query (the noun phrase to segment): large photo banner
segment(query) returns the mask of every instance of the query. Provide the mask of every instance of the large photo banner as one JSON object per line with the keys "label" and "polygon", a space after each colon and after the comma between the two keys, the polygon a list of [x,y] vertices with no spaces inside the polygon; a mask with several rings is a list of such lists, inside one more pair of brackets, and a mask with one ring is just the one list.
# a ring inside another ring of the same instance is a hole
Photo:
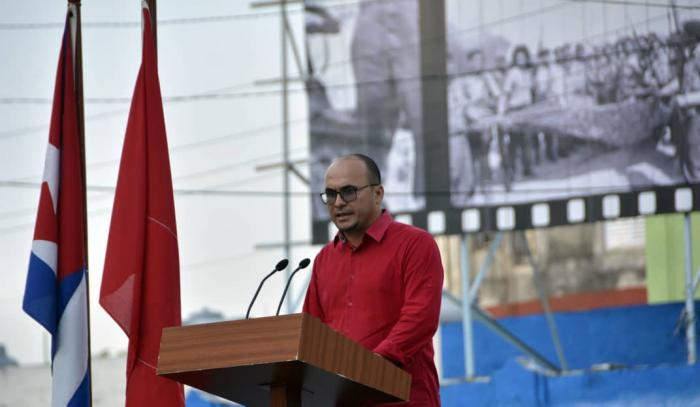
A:
{"label": "large photo banner", "polygon": [[[647,214],[697,209],[700,165],[700,5],[691,1],[624,2],[545,0],[447,0],[443,2],[411,0],[364,0],[354,3],[319,1],[306,3],[306,33],[310,79],[307,83],[310,107],[312,191],[322,191],[324,170],[333,157],[351,152],[367,153],[379,163],[387,193],[386,205],[393,213],[408,213],[419,226],[429,227],[433,218],[437,233],[456,233],[494,229],[526,228]],[[314,242],[328,239],[326,211],[319,199],[313,199]],[[443,71],[430,68],[432,62],[443,66]],[[433,7],[441,11],[425,17]]]}
{"label": "large photo banner", "polygon": [[[574,218],[592,220],[614,216],[639,214],[639,195],[633,192],[659,190],[695,184],[700,178],[700,121],[696,118],[700,93],[699,11],[697,2],[509,1],[447,0],[448,88],[451,201],[452,208],[495,208],[512,205],[520,218],[511,226],[537,226],[538,221],[533,222],[532,203],[562,203],[559,214],[545,214],[542,224],[570,222],[571,199],[576,198],[581,213]],[[498,215],[490,225],[498,229]]]}

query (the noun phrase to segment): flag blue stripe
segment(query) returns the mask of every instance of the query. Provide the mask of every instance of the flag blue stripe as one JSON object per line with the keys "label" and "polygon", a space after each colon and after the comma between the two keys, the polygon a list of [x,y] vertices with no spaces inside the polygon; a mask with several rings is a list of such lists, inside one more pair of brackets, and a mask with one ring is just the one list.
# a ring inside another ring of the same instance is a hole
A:
{"label": "flag blue stripe", "polygon": [[43,261],[39,257],[32,253],[30,257],[30,261],[26,285],[23,302],[23,307],[24,311],[44,327],[47,331],[53,335],[56,333],[56,327],[58,319],[56,306],[57,304],[56,279],[54,271]]}
{"label": "flag blue stripe", "polygon": [[53,405],[57,407],[64,407],[69,405],[70,400],[76,398],[77,402],[86,397],[84,392],[76,397],[76,392],[82,385],[89,367],[87,308],[87,274],[77,273],[82,275],[80,283],[68,303],[58,324],[57,334],[53,336],[52,345],[54,349],[52,361],[52,375],[54,379],[54,384],[52,394]]}
{"label": "flag blue stripe", "polygon": [[80,385],[67,405],[67,407],[81,407],[90,406],[90,373],[88,369]]}
{"label": "flag blue stripe", "polygon": [[[85,272],[83,268],[80,272],[76,272],[63,279],[58,283],[57,320],[60,321],[67,305],[80,283]],[[53,359],[60,346],[57,335],[54,334],[52,338],[51,354]]]}
{"label": "flag blue stripe", "polygon": [[80,283],[85,272],[84,268],[79,271],[71,274],[61,280],[58,285],[59,296],[58,301],[57,319],[60,320],[67,305]]}

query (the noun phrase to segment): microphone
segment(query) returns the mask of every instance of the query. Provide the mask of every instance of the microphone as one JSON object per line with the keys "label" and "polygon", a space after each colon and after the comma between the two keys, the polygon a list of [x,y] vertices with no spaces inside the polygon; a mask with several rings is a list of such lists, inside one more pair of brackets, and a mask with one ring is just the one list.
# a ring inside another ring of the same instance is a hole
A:
{"label": "microphone", "polygon": [[283,302],[290,285],[291,281],[294,276],[298,271],[307,267],[310,263],[310,259],[308,258],[304,258],[304,259],[300,261],[297,268],[292,272],[286,284],[284,291],[277,308],[276,316],[279,315]]}
{"label": "microphone", "polygon": [[282,270],[286,268],[289,262],[286,258],[277,263],[275,267],[260,283],[249,305],[246,315],[246,319],[249,319],[249,315],[252,307],[265,281],[275,273]]}

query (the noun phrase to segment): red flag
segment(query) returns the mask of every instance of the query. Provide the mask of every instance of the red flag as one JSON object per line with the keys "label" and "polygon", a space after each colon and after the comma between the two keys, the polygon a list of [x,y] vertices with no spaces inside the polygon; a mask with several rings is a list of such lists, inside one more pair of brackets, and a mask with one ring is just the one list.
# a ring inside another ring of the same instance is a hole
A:
{"label": "red flag", "polygon": [[157,68],[155,47],[149,10],[143,9],[143,40],[142,63],[138,75],[127,126],[115,196],[100,295],[100,304],[121,327],[129,338],[127,366],[126,406],[184,406],[183,388],[181,384],[155,375],[162,328],[181,325],[178,247],[172,184],[164,119]]}

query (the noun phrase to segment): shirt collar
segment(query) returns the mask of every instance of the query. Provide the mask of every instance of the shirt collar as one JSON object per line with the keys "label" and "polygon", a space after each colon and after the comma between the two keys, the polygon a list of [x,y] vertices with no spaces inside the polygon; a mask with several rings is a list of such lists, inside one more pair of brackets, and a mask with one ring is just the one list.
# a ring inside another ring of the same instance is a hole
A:
{"label": "shirt collar", "polygon": [[[386,209],[382,209],[380,216],[372,223],[365,233],[367,235],[377,242],[380,242],[383,238],[389,226],[393,220],[390,214]],[[335,236],[333,242],[334,247],[336,247],[339,241],[345,243],[346,241],[344,234],[340,231],[338,231]]]}

